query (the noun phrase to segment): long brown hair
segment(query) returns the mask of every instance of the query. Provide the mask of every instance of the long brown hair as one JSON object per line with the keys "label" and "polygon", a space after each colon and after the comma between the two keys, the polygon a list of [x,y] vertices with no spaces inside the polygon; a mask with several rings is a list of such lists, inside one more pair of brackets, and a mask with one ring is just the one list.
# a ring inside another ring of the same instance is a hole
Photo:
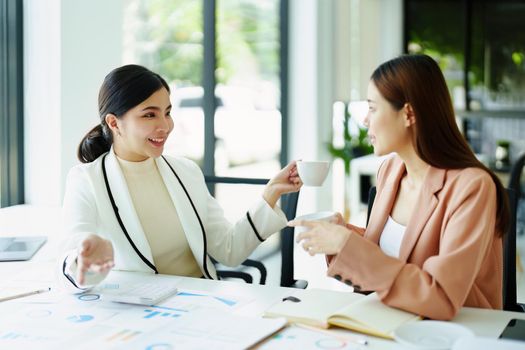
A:
{"label": "long brown hair", "polygon": [[400,110],[408,102],[412,108],[416,117],[414,140],[416,151],[421,159],[432,166],[443,169],[461,169],[471,167],[483,169],[490,175],[496,185],[497,193],[496,234],[502,236],[508,231],[510,217],[509,204],[505,189],[497,176],[479,161],[476,157],[458,128],[451,100],[444,77],[437,63],[430,57],[426,55],[404,55],[381,64],[373,73],[371,79],[381,94],[395,109]]}

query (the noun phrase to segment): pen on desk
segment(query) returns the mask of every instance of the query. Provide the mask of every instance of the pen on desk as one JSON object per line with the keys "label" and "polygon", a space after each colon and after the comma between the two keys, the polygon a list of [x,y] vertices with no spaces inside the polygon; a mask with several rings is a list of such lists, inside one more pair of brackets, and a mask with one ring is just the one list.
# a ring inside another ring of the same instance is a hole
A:
{"label": "pen on desk", "polygon": [[368,341],[366,338],[347,335],[342,335],[331,332],[320,328],[303,324],[297,323],[295,323],[292,325],[302,328],[315,331],[318,332],[329,335],[333,337],[342,341],[347,341],[361,345],[365,345],[364,346],[368,345]]}
{"label": "pen on desk", "polygon": [[52,289],[49,287],[47,288],[40,289],[12,295],[1,298],[0,297],[0,301],[6,301],[21,298],[46,292],[50,291]]}

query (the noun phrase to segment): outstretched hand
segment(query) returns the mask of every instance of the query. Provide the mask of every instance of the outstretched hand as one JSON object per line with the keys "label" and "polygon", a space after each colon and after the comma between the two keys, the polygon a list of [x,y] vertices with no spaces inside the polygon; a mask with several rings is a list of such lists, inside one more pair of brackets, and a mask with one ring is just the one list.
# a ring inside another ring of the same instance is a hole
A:
{"label": "outstretched hand", "polygon": [[292,161],[282,169],[269,181],[264,190],[263,197],[269,205],[273,208],[280,196],[286,193],[295,192],[299,191],[303,183],[299,177],[297,170],[296,161]]}
{"label": "outstretched hand", "polygon": [[83,240],[80,245],[77,260],[77,266],[76,279],[80,285],[83,285],[85,281],[85,276],[88,271],[103,274],[107,273],[114,265],[114,253],[112,243],[108,240],[104,239],[97,235],[93,234]]}

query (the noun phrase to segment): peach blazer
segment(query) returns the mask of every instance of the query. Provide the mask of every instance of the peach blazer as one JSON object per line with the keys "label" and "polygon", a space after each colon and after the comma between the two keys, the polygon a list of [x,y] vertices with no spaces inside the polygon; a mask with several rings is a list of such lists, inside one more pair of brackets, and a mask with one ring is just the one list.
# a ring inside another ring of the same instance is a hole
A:
{"label": "peach blazer", "polygon": [[427,173],[412,216],[407,225],[398,258],[387,256],[379,247],[380,236],[393,206],[401,179],[406,170],[403,162],[396,154],[385,160],[377,174],[377,192],[367,229],[347,225],[359,234],[352,233],[339,254],[329,258],[328,274],[360,290],[376,291],[385,304],[415,313],[428,318],[447,320],[453,318],[462,306],[502,309],[502,239],[495,236],[496,200],[496,187],[490,175],[482,169],[472,168],[449,170],[430,167]]}

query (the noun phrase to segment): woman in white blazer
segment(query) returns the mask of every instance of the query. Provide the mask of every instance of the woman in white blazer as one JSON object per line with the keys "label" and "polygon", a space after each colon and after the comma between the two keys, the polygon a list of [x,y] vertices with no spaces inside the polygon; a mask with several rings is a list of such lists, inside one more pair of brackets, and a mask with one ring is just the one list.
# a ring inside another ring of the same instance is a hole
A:
{"label": "woman in white blazer", "polygon": [[237,266],[263,241],[286,225],[288,219],[275,204],[282,194],[299,190],[302,184],[297,174],[295,162],[290,163],[268,182],[260,199],[235,225],[227,221],[219,204],[208,192],[202,172],[196,164],[187,159],[162,155],[164,144],[173,127],[170,111],[169,87],[163,78],[140,65],[127,65],[111,71],[106,77],[99,92],[99,111],[101,122],[84,137],[78,148],[78,157],[83,164],[73,167],[68,175],[63,206],[65,230],[68,236],[63,257],[59,261],[60,276],[65,285],[76,290],[89,288],[102,281],[112,268],[120,270],[173,274],[218,279],[210,257],[226,265]]}

